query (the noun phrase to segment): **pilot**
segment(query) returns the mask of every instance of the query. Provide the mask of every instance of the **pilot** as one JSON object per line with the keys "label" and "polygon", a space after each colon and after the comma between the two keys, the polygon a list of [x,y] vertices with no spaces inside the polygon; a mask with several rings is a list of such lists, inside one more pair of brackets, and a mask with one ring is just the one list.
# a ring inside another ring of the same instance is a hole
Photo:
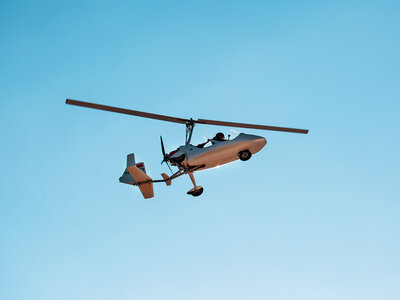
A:
{"label": "pilot", "polygon": [[225,138],[223,133],[222,132],[218,132],[214,138],[211,140],[220,141],[225,141]]}

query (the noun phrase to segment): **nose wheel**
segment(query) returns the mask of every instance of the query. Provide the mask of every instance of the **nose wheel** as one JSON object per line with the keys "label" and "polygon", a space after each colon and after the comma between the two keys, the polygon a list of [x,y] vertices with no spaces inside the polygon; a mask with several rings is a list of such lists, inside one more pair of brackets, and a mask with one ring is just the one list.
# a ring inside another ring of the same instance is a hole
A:
{"label": "nose wheel", "polygon": [[188,174],[194,186],[194,188],[193,188],[186,193],[195,197],[199,196],[203,193],[203,189],[204,190],[202,186],[197,186],[192,172],[188,173]]}
{"label": "nose wheel", "polygon": [[249,160],[250,159],[252,155],[250,151],[248,150],[244,150],[240,152],[239,151],[238,155],[240,159],[240,160],[245,161]]}

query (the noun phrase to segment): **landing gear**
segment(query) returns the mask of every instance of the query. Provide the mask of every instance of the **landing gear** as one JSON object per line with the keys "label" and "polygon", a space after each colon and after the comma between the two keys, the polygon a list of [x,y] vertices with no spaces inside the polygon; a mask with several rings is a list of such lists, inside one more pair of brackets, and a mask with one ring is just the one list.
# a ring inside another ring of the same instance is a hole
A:
{"label": "landing gear", "polygon": [[240,160],[245,161],[249,160],[250,159],[252,155],[250,151],[248,150],[244,150],[240,152],[239,151],[238,155],[240,159]]}
{"label": "landing gear", "polygon": [[187,194],[191,195],[195,197],[200,196],[203,192],[204,188],[203,190],[203,187],[199,186],[197,186],[197,189],[194,188],[188,191]]}
{"label": "landing gear", "polygon": [[190,177],[192,182],[194,186],[194,188],[193,188],[186,193],[195,197],[200,196],[203,192],[203,187],[199,186],[197,186],[192,172],[188,173],[189,177]]}

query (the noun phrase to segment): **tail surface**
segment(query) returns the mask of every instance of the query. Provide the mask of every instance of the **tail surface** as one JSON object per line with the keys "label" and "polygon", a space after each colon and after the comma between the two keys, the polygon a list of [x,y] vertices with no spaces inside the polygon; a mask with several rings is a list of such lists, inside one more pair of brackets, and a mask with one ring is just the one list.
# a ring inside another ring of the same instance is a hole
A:
{"label": "tail surface", "polygon": [[147,175],[146,172],[145,166],[143,162],[135,163],[134,153],[127,155],[127,167],[122,175],[119,179],[120,182],[124,183],[138,186],[144,198],[146,199],[154,197],[153,185],[152,178]]}

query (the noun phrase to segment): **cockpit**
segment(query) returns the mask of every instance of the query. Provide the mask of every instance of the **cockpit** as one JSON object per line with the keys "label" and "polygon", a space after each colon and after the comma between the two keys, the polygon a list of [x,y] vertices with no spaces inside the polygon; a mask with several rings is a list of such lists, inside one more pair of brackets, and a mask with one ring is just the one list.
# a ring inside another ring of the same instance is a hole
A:
{"label": "cockpit", "polygon": [[211,143],[212,144],[207,146],[209,146],[213,145],[217,143],[227,141],[225,138],[224,134],[222,132],[218,132],[212,139],[207,139],[207,141],[203,143],[197,145],[196,147],[199,148],[204,148],[210,141]]}

